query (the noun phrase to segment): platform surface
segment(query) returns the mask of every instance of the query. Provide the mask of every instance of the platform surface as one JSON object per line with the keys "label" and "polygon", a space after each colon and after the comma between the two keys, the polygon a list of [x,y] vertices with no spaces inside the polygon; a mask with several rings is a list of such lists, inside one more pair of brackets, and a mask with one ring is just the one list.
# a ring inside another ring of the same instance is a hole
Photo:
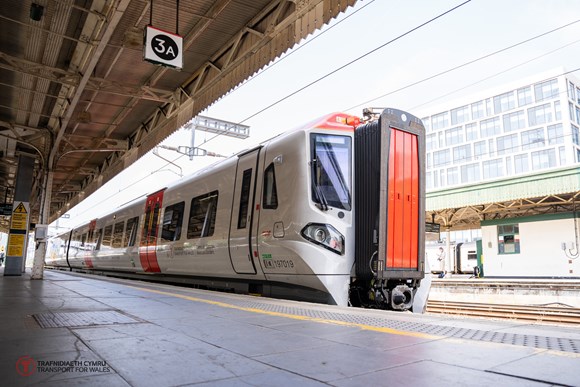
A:
{"label": "platform surface", "polygon": [[0,385],[11,386],[37,385],[42,386],[401,386],[580,386],[580,328],[572,326],[538,325],[517,322],[462,318],[346,308],[212,292],[171,286],[50,271],[45,272],[44,280],[30,280],[29,274],[19,277],[4,277],[0,269]]}

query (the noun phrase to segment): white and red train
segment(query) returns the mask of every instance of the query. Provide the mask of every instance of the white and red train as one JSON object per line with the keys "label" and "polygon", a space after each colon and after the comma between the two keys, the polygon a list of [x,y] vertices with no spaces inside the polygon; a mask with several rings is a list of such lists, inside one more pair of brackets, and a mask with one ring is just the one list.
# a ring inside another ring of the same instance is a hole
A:
{"label": "white and red train", "polygon": [[252,149],[215,164],[183,180],[113,211],[50,240],[46,260],[46,266],[103,273],[124,273],[133,277],[187,283],[202,287],[335,304],[407,310],[412,308],[414,296],[424,276],[424,129],[420,120],[406,113],[392,109],[386,109],[372,120],[362,124],[358,118],[339,113],[331,114],[300,128],[278,136]]}

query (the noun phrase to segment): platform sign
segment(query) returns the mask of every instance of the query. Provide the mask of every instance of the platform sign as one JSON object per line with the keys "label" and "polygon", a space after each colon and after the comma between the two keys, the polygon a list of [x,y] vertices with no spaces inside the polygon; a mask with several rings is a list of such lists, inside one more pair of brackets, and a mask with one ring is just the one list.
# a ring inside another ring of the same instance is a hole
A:
{"label": "platform sign", "polygon": [[152,63],[179,69],[183,68],[183,38],[178,35],[149,26],[146,26],[144,33],[144,60],[148,61]]}
{"label": "platform sign", "polygon": [[13,203],[0,203],[0,216],[10,216],[12,215]]}
{"label": "platform sign", "polygon": [[426,222],[425,227],[425,232],[432,233],[440,233],[440,224],[434,223]]}

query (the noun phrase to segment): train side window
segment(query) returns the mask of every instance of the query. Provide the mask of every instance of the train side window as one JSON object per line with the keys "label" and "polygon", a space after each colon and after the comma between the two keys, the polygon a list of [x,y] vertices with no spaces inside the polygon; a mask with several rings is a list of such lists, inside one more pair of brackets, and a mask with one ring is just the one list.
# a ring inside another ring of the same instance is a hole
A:
{"label": "train side window", "polygon": [[105,227],[104,232],[104,233],[101,244],[103,246],[109,246],[111,245],[111,241],[112,235],[113,225],[109,225]]}
{"label": "train side window", "polygon": [[218,191],[213,191],[211,193],[196,197],[192,199],[189,217],[187,235],[187,239],[212,236],[214,232],[216,219],[218,199]]}
{"label": "train side window", "polygon": [[122,246],[123,238],[124,222],[119,222],[114,225],[113,231],[112,242],[112,247],[115,248],[121,248]]}
{"label": "train side window", "polygon": [[243,173],[240,202],[239,208],[238,221],[238,229],[242,229],[246,228],[249,200],[250,192],[250,188],[252,173],[252,169],[246,169]]}
{"label": "train side window", "polygon": [[181,237],[181,232],[183,221],[183,217],[185,202],[182,202],[172,205],[166,207],[163,218],[163,225],[162,229],[161,238],[166,241],[178,241]]}
{"label": "train side window", "polygon": [[103,230],[102,228],[98,230],[97,229],[96,236],[96,250],[100,250],[102,241],[103,234]]}
{"label": "train side window", "polygon": [[134,246],[135,245],[138,226],[138,223],[139,217],[135,217],[128,220],[127,221],[126,231],[125,234],[123,244],[124,247],[130,246]]}
{"label": "train side window", "polygon": [[266,169],[264,173],[264,181],[263,194],[262,207],[265,209],[276,209],[278,206],[278,201],[276,183],[274,166],[272,162]]}

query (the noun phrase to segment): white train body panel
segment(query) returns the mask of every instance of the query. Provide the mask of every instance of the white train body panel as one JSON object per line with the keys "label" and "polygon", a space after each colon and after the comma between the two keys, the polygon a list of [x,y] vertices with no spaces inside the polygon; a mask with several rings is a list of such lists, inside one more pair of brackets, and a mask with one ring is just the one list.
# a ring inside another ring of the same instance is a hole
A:
{"label": "white train body panel", "polygon": [[[323,213],[311,199],[311,184],[309,170],[311,131],[349,137],[352,143],[353,132],[347,130],[309,129],[297,130],[275,138],[258,148],[213,165],[164,190],[155,251],[160,274],[285,283],[318,290],[331,295],[336,303],[346,306],[348,299],[348,287],[353,259],[353,243],[345,243],[344,254],[337,254],[307,240],[301,234],[302,229],[309,223],[330,224],[348,240],[352,240],[352,210],[331,208]],[[81,238],[90,232],[90,223],[74,230],[68,253],[68,263],[63,245],[67,239],[64,235],[52,239],[53,247],[47,261],[48,265],[99,270],[109,270],[146,273],[139,253],[143,235],[145,198],[94,221],[93,232],[107,234],[107,226],[113,233],[116,224],[138,216],[139,231],[132,246],[113,247],[102,240],[91,243]],[[191,212],[192,198],[218,191],[215,229],[210,237],[189,238],[183,229],[178,240],[165,240],[162,235],[163,221],[167,207],[183,201],[184,230],[187,226],[187,215]],[[246,169],[252,169],[251,184],[255,190],[254,200],[249,200],[247,227],[252,227],[251,237],[248,230],[241,232],[237,230],[239,199],[235,194],[239,192],[240,180],[235,178]],[[274,164],[278,204],[276,208],[264,208],[262,201],[264,172],[270,164]],[[125,229],[122,239],[129,238]]]}

